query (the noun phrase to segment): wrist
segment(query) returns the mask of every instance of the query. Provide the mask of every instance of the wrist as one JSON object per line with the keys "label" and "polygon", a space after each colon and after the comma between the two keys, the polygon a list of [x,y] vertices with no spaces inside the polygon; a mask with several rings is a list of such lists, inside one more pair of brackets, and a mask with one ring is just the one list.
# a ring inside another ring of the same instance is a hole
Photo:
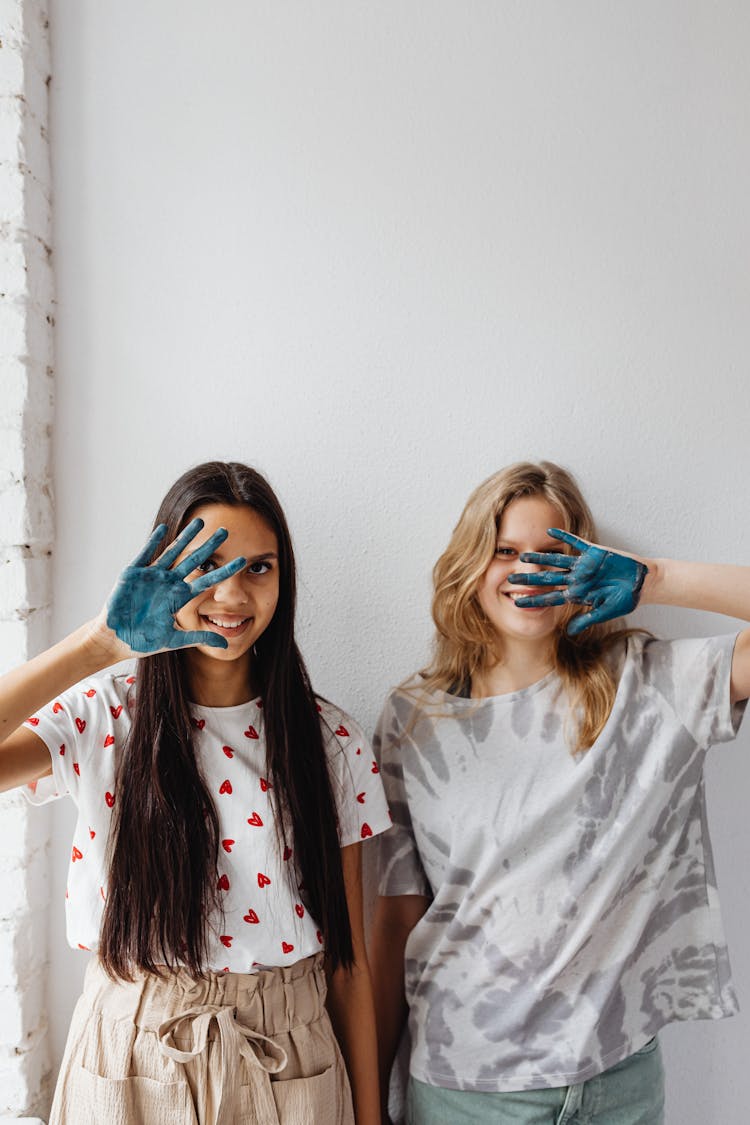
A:
{"label": "wrist", "polygon": [[639,604],[658,604],[662,601],[660,592],[663,586],[665,564],[666,560],[650,558],[638,558],[640,562],[648,568],[640,591]]}
{"label": "wrist", "polygon": [[107,626],[104,615],[100,614],[97,618],[85,623],[77,632],[76,639],[80,647],[81,656],[86,668],[87,674],[93,674],[132,656],[131,650],[120,641],[112,629]]}

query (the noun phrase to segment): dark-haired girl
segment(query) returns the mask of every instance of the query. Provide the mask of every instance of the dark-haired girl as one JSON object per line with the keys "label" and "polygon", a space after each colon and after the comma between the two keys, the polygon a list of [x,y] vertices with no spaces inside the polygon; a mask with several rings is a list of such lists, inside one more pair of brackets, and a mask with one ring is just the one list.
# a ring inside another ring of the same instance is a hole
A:
{"label": "dark-haired girl", "polygon": [[[211,462],[185,473],[172,487],[159,509],[154,532],[138,558],[123,571],[103,612],[64,640],[0,681],[0,787],[24,786],[34,802],[70,794],[79,806],[65,900],[70,945],[95,951],[72,1022],[52,1111],[53,1125],[111,1122],[291,1123],[295,1125],[379,1122],[372,992],[362,933],[360,843],[390,826],[382,788],[368,745],[351,717],[314,695],[294,638],[295,570],[290,536],[278,501],[265,479],[242,464]],[[107,670],[132,656],[136,666]]]}

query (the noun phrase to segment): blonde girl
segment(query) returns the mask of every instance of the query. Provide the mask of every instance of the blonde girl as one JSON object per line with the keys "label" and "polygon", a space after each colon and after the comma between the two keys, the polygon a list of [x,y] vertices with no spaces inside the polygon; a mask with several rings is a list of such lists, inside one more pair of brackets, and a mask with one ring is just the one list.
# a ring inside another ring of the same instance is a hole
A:
{"label": "blonde girl", "polygon": [[599,546],[590,511],[570,473],[550,462],[516,464],[492,476],[473,493],[434,572],[435,647],[431,665],[391,694],[381,714],[375,742],[395,827],[380,840],[380,886],[373,945],[384,1112],[389,1071],[407,1013],[411,1043],[407,1120],[414,1125],[489,1122],[505,1125],[659,1125],[663,1120],[663,1077],[656,1032],[670,1020],[723,1017],[736,1011],[706,825],[702,772],[708,746],[735,737],[750,687],[750,630],[707,639],[664,641],[613,624],[640,601],[707,610],[750,621],[750,568],[641,558]]}

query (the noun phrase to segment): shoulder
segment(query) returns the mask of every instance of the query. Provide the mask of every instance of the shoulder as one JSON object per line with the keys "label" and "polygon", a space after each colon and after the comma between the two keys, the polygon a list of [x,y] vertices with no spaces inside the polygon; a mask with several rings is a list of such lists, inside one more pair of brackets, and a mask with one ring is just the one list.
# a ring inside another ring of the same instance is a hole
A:
{"label": "shoulder", "polygon": [[333,756],[355,743],[359,745],[367,745],[368,741],[360,724],[349,714],[335,704],[321,697],[315,697],[319,713],[324,746],[329,757]]}

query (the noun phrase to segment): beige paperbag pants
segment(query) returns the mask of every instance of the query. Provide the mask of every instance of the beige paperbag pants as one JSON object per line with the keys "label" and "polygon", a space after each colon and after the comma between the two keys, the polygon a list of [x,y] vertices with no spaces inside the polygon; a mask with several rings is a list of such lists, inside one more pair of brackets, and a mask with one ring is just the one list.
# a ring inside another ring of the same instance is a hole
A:
{"label": "beige paperbag pants", "polygon": [[132,983],[111,981],[95,959],[87,969],[83,993],[75,1009],[53,1104],[50,1125],[291,1125],[355,1125],[346,1069],[324,1005],[326,986],[320,954],[286,968],[264,970],[254,974],[214,973],[199,981],[180,971],[163,977],[145,974]]}

